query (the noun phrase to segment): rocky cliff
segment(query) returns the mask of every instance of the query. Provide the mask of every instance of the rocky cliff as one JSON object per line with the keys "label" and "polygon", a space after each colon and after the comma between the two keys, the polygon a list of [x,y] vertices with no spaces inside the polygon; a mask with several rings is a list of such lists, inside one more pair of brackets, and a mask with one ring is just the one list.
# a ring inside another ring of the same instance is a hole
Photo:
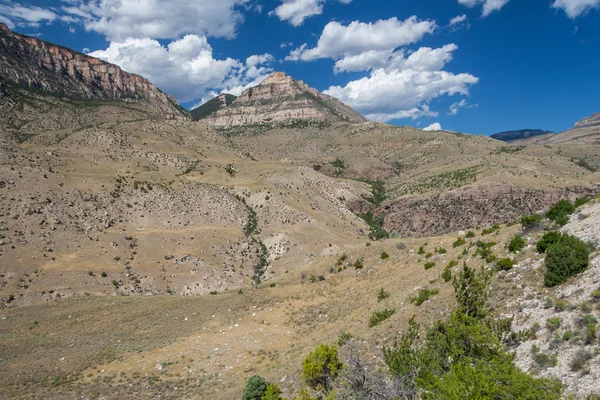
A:
{"label": "rocky cliff", "polygon": [[162,92],[143,77],[125,72],[120,67],[103,61],[39,39],[18,34],[10,31],[6,25],[0,23],[0,81],[4,81],[2,93],[11,91],[7,87],[15,84],[19,87],[57,94],[77,99],[94,100],[119,100],[142,104],[160,117],[170,119],[189,119],[188,114],[169,96]]}
{"label": "rocky cliff", "polygon": [[574,129],[587,127],[596,126],[600,126],[600,112],[584,118],[575,124]]}
{"label": "rocky cliff", "polygon": [[335,98],[321,93],[315,89],[311,88],[303,82],[295,80],[281,72],[274,72],[257,86],[245,90],[232,104],[209,115],[204,120],[212,125],[224,127],[268,123],[289,123],[295,121],[318,121],[333,120],[360,123],[368,120]]}

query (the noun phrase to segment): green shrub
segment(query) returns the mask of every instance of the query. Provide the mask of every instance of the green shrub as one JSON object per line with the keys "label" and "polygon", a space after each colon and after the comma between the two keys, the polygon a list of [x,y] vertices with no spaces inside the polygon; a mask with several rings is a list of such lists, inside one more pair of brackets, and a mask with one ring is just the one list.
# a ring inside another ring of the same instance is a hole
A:
{"label": "green shrub", "polygon": [[523,216],[520,221],[523,228],[524,229],[528,229],[534,227],[539,224],[542,220],[542,216],[538,214],[534,214],[530,216]]}
{"label": "green shrub", "polygon": [[555,367],[558,363],[556,355],[551,355],[543,353],[537,353],[537,352],[532,355],[534,361],[540,368],[544,368]]}
{"label": "green shrub", "polygon": [[425,254],[424,246],[421,246],[418,251],[418,252],[416,253],[420,255]]}
{"label": "green shrub", "polygon": [[389,257],[388,253],[386,253],[385,251],[381,253],[380,258],[382,260],[388,259]]}
{"label": "green shrub", "polygon": [[444,281],[445,282],[450,282],[448,281],[452,280],[452,271],[450,267],[449,266],[445,268],[442,274],[442,278]]}
{"label": "green shrub", "polygon": [[482,236],[487,235],[500,230],[500,226],[498,224],[494,224],[492,227],[485,229],[482,232]]}
{"label": "green shrub", "polygon": [[441,247],[440,248],[436,248],[435,251],[439,254],[446,254],[447,252],[447,250],[445,248]]}
{"label": "green shrub", "polygon": [[559,328],[561,328],[560,327],[562,323],[562,319],[558,317],[551,317],[553,318],[549,318],[546,322],[546,328],[553,332]]}
{"label": "green shrub", "polygon": [[508,258],[506,258],[499,260],[497,263],[498,268],[499,268],[502,270],[507,271],[512,269],[515,263],[512,259]]}
{"label": "green shrub", "polygon": [[545,233],[541,240],[537,242],[536,247],[537,252],[541,254],[546,252],[546,249],[551,245],[556,243],[561,239],[562,235],[562,233],[555,231],[551,232],[549,232]]}
{"label": "green shrub", "polygon": [[409,298],[409,301],[417,306],[421,305],[435,295],[439,293],[439,289],[421,289],[416,297],[413,297]]}
{"label": "green shrub", "polygon": [[466,244],[466,242],[465,238],[461,237],[460,237],[455,241],[453,243],[453,248],[456,248],[461,246],[465,244]]}
{"label": "green shrub", "polygon": [[544,277],[545,284],[548,286],[555,286],[564,282],[572,276],[581,272],[587,268],[589,261],[589,249],[587,245],[577,237],[566,234],[563,234],[558,241],[546,248],[546,257],[545,261],[546,271]]}
{"label": "green shrub", "polygon": [[320,171],[322,169],[322,165],[318,164],[314,164],[316,165],[313,165],[313,169],[316,171]]}
{"label": "green shrub", "polygon": [[468,231],[466,235],[465,234],[465,238],[474,238],[475,236],[475,232],[471,231]]}
{"label": "green shrub", "polygon": [[356,269],[362,269],[364,267],[363,263],[361,259],[358,259],[353,263],[353,267]]}
{"label": "green shrub", "polygon": [[431,258],[433,255],[433,253],[427,253],[425,256],[425,258]]}
{"label": "green shrub", "polygon": [[386,292],[382,287],[381,289],[378,293],[378,297],[377,295],[378,302],[380,302],[385,299],[390,297],[391,296],[389,292]]}
{"label": "green shrub", "polygon": [[586,365],[593,357],[591,353],[583,349],[579,349],[575,354],[573,358],[570,363],[571,371],[576,372],[583,370]]}
{"label": "green shrub", "polygon": [[452,260],[448,263],[447,267],[450,268],[452,268],[458,265],[458,261],[456,260]]}
{"label": "green shrub", "polygon": [[377,325],[381,322],[389,318],[394,314],[395,314],[395,309],[384,309],[379,311],[375,311],[372,315],[369,322],[369,327],[373,327]]}
{"label": "green shrub", "polygon": [[338,349],[336,345],[319,344],[316,349],[307,356],[302,365],[302,372],[301,377],[310,387],[316,390],[323,390],[326,394],[330,392],[332,388],[332,383],[339,374],[343,366],[338,357]]}
{"label": "green shrub", "polygon": [[106,272],[102,272],[101,275],[102,279],[103,278],[107,277],[107,273]]}
{"label": "green shrub", "polygon": [[260,376],[256,375],[249,378],[245,387],[243,394],[243,400],[261,400],[267,391],[268,383],[265,379]]}
{"label": "green shrub", "polygon": [[282,400],[281,396],[282,392],[276,383],[272,383],[270,384],[269,384],[264,394],[261,398],[261,400]]}
{"label": "green shrub", "polygon": [[474,253],[473,257],[479,256],[483,259],[488,263],[494,262],[497,258],[494,254],[490,248],[497,244],[494,242],[489,242],[477,241],[475,244],[477,248],[476,252]]}
{"label": "green shrub", "polygon": [[548,211],[546,215],[548,219],[554,221],[561,226],[566,224],[569,219],[569,215],[573,213],[576,208],[569,200],[564,199],[561,200],[554,206]]}
{"label": "green shrub", "polygon": [[590,200],[591,202],[591,198],[587,197],[581,197],[583,198],[579,198],[575,201],[574,205],[576,208],[588,203]]}
{"label": "green shrub", "polygon": [[426,262],[424,265],[425,270],[427,270],[432,268],[437,264],[434,262]]}
{"label": "green shrub", "polygon": [[509,251],[514,252],[520,251],[524,249],[526,245],[526,241],[519,235],[515,235],[511,240],[508,245],[508,247]]}

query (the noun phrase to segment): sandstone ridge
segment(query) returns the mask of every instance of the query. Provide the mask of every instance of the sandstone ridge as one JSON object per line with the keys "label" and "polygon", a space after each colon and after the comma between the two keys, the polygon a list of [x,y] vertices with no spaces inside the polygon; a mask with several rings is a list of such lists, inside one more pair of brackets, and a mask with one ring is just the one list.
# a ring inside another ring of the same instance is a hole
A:
{"label": "sandstone ridge", "polygon": [[231,104],[214,112],[204,119],[208,123],[218,127],[224,127],[272,123],[290,123],[296,121],[322,121],[329,120],[356,123],[367,122],[365,118],[338,100],[306,85],[303,81],[298,81],[282,72],[274,72],[257,86],[247,89]]}
{"label": "sandstone ridge", "polygon": [[109,63],[39,39],[14,33],[5,25],[0,23],[0,81],[4,81],[2,92],[10,91],[5,87],[12,85],[23,88],[63,95],[74,99],[95,100],[117,100],[141,103],[160,117],[168,119],[189,119],[188,115],[176,102],[173,98],[165,94],[143,77],[123,71],[120,67]]}

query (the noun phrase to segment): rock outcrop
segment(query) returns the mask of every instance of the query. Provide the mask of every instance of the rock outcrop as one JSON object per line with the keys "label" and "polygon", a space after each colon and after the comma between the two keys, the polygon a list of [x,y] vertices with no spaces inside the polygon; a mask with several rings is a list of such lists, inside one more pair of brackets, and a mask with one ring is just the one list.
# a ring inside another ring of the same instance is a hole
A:
{"label": "rock outcrop", "polygon": [[269,123],[290,123],[296,121],[321,121],[330,120],[357,123],[367,122],[365,118],[337,99],[321,93],[317,90],[310,87],[303,82],[295,80],[281,72],[274,72],[257,86],[245,90],[232,104],[213,113],[203,120],[215,126],[223,127]]}
{"label": "rock outcrop", "polygon": [[596,126],[600,126],[600,112],[584,118],[575,124],[574,129],[581,128]]}
{"label": "rock outcrop", "polygon": [[141,76],[125,72],[120,67],[106,62],[36,38],[14,33],[5,24],[0,24],[0,80],[4,81],[4,91],[11,92],[5,87],[11,84],[30,89],[76,99],[93,100],[116,100],[140,103],[162,118],[171,119],[189,119],[188,114],[178,105],[174,99],[161,91]]}
{"label": "rock outcrop", "polygon": [[[374,210],[376,215],[384,215],[386,230],[402,236],[410,236],[417,237],[442,235],[454,231],[472,229],[491,225],[495,223],[506,223],[519,220],[523,215],[528,215],[548,208],[560,200],[566,198],[572,200],[582,197],[596,194],[600,188],[576,187],[569,189],[549,189],[545,190],[498,184],[462,188],[454,191],[450,191],[426,198],[404,197],[390,201]],[[357,203],[350,206],[355,209],[362,205]]]}

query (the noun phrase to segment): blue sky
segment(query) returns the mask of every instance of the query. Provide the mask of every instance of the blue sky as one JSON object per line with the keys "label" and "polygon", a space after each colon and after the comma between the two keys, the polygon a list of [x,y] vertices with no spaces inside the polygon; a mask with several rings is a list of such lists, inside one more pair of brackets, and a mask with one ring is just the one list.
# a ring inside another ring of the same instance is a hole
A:
{"label": "blue sky", "polygon": [[398,125],[429,126],[468,133],[489,134],[505,130],[536,128],[558,131],[569,129],[577,120],[600,110],[600,0],[193,0],[38,0],[24,1],[0,0],[0,20],[18,32],[33,35],[116,63],[126,70],[145,76],[167,93],[173,94],[185,107],[192,107],[222,91],[238,94],[245,88],[256,84],[274,70],[280,70],[342,100],[370,118]]}

